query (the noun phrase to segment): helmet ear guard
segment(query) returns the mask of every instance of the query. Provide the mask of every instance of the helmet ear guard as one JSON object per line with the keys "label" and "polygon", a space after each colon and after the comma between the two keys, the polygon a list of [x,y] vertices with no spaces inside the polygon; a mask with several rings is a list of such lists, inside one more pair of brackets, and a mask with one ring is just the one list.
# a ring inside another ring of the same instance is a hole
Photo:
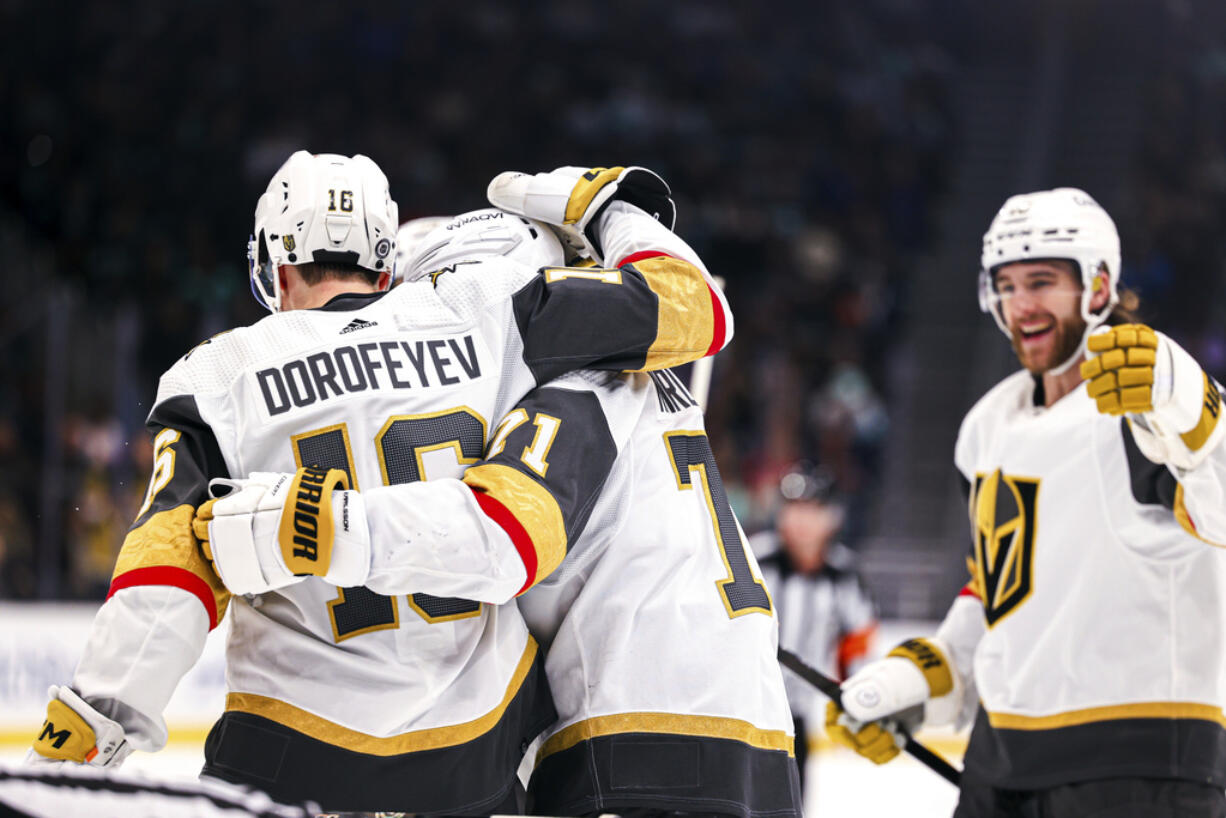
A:
{"label": "helmet ear guard", "polygon": [[[1009,197],[997,213],[983,238],[978,288],[980,309],[991,314],[1003,333],[1011,337],[1001,309],[1001,301],[995,291],[995,271],[1006,264],[1047,259],[1069,260],[1079,270],[1082,284],[1080,312],[1086,326],[1081,342],[1072,356],[1048,372],[1061,375],[1081,357],[1087,337],[1107,319],[1119,299],[1118,288],[1121,260],[1119,235],[1113,220],[1090,195],[1077,188],[1057,188]],[[1096,312],[1090,305],[1103,286],[1100,273],[1106,270],[1109,295],[1106,304]]]}
{"label": "helmet ear guard", "polygon": [[314,155],[298,150],[281,166],[256,204],[254,229],[248,245],[249,272],[253,294],[261,304],[275,313],[282,307],[278,269],[285,264],[333,263],[353,265],[374,272],[393,274],[396,242],[397,206],[391,198],[386,177],[374,162],[361,154],[350,157],[333,154]]}
{"label": "helmet ear guard", "polygon": [[279,276],[264,243],[265,237],[264,230],[257,235],[250,236],[248,244],[248,256],[249,281],[253,295],[260,304],[272,312],[280,311],[280,295]]}

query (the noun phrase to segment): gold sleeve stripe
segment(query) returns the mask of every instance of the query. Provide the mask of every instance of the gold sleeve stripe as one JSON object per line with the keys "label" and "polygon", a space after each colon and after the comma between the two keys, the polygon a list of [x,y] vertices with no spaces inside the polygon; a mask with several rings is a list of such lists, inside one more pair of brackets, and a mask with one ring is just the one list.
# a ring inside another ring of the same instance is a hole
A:
{"label": "gold sleeve stripe", "polygon": [[700,270],[688,262],[667,256],[659,256],[633,261],[633,268],[643,275],[649,287],[660,298],[656,338],[649,348],[642,371],[658,370],[690,362],[711,353],[716,334],[716,316],[722,317],[722,309],[713,304],[713,294]]}
{"label": "gold sleeve stripe", "polygon": [[1220,706],[1190,702],[1141,702],[1082,709],[1043,716],[1030,716],[1008,713],[988,712],[989,722],[994,728],[1021,730],[1044,730],[1113,720],[1157,718],[1166,719],[1196,719],[1210,721],[1226,727],[1226,716]]}
{"label": "gold sleeve stripe", "polygon": [[174,585],[195,594],[210,614],[210,628],[216,627],[224,616],[231,595],[205,557],[192,531],[192,522],[195,511],[193,506],[185,504],[172,509],[152,514],[145,522],[128,533],[119,553],[108,597],[123,588],[141,585]]}
{"label": "gold sleeve stripe", "polygon": [[593,199],[601,189],[611,182],[615,181],[624,170],[623,166],[608,168],[593,168],[578,179],[572,190],[568,200],[564,220],[565,224],[576,224],[586,211]]}
{"label": "gold sleeve stripe", "polygon": [[1184,492],[1182,484],[1177,483],[1174,501],[1173,513],[1180,526],[1189,534],[1205,543],[1219,548],[1226,547],[1226,544],[1216,542],[1207,539],[1199,533],[1184,504]]}
{"label": "gold sleeve stripe", "polygon": [[[515,531],[496,515],[490,516],[506,529],[524,559],[529,576],[524,590],[550,574],[565,558],[568,541],[562,513],[557,501],[547,489],[530,477],[511,467],[495,463],[486,463],[469,468],[461,479],[472,489],[494,499],[506,509],[522,529],[530,542],[524,544]],[[530,546],[532,555],[524,553]],[[535,566],[530,565],[534,554]]]}
{"label": "gold sleeve stripe", "polygon": [[782,730],[765,730],[745,721],[728,718],[652,712],[633,712],[590,718],[570,725],[550,737],[543,745],[537,756],[536,765],[550,755],[569,749],[581,742],[602,736],[626,733],[645,733],[692,736],[740,741],[760,749],[786,752],[790,756],[794,756],[793,737]]}
{"label": "gold sleeve stripe", "polygon": [[1206,373],[1204,379],[1204,397],[1201,417],[1195,427],[1179,436],[1190,451],[1198,451],[1205,443],[1216,428],[1221,408],[1221,397],[1215,384]]}
{"label": "gold sleeve stripe", "polygon": [[419,730],[388,737],[373,736],[340,725],[283,701],[256,694],[235,692],[227,694],[226,711],[247,713],[269,719],[325,743],[348,750],[383,757],[455,746],[474,740],[495,727],[522,686],[538,652],[537,643],[529,635],[527,644],[503,698],[494,709],[476,719],[460,724]]}

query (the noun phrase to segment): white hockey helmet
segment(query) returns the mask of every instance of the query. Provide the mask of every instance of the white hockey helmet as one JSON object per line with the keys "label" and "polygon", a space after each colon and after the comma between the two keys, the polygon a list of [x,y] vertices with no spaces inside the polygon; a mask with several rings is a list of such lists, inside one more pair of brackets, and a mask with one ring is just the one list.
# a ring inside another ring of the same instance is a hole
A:
{"label": "white hockey helmet", "polygon": [[262,305],[274,312],[280,310],[281,298],[278,271],[279,265],[321,262],[352,264],[370,271],[393,273],[398,208],[391,198],[387,178],[373,161],[364,155],[347,156],[296,151],[276,173],[256,205],[254,230],[248,246],[249,269],[253,294]]}
{"label": "white hockey helmet", "polygon": [[393,280],[393,286],[403,278],[423,239],[434,229],[451,221],[452,216],[426,216],[407,221],[400,225],[397,234],[396,246],[395,269]]}
{"label": "white hockey helmet", "polygon": [[415,281],[451,265],[477,261],[494,256],[507,257],[533,268],[564,265],[566,256],[561,243],[553,232],[544,224],[494,208],[486,208],[461,214],[436,227],[420,240],[403,271],[403,281]]}
{"label": "white hockey helmet", "polygon": [[[1009,336],[994,279],[995,270],[1006,264],[1027,260],[1058,259],[1071,261],[1079,268],[1082,283],[1081,314],[1087,325],[1085,336],[1106,320],[1119,300],[1118,290],[1121,262],[1120,239],[1114,222],[1104,209],[1087,193],[1077,188],[1064,187],[1012,196],[1004,203],[984,235],[979,278],[979,302],[982,310],[991,314],[1002,332]],[[1092,283],[1102,269],[1107,271],[1109,292],[1108,303],[1096,313],[1089,307],[1094,294]],[[1067,370],[1081,353],[1080,346],[1075,354],[1050,372],[1056,374]]]}

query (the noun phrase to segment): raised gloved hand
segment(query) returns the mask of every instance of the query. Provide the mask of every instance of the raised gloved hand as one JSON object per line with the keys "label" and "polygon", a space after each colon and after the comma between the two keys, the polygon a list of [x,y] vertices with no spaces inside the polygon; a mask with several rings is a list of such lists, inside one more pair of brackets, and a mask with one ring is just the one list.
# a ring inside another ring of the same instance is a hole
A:
{"label": "raised gloved hand", "polygon": [[659,175],[643,167],[588,168],[568,166],[533,175],[510,171],[501,173],[490,182],[486,196],[493,206],[552,225],[569,246],[582,250],[600,265],[604,263],[601,240],[596,229],[599,216],[609,203],[620,200],[639,207],[671,230],[675,222],[676,211],[670,188]]}
{"label": "raised gloved hand", "polygon": [[348,481],[343,470],[304,467],[293,473],[254,473],[244,480],[214,479],[209,486],[213,494],[227,487],[231,491],[198,507],[192,529],[225,586],[234,594],[262,593],[293,584],[314,575],[342,588],[363,584],[369,572],[370,546],[361,493],[347,491]]}
{"label": "raised gloved hand", "polygon": [[885,657],[868,664],[841,685],[842,708],[832,701],[827,710],[827,732],[831,739],[880,764],[894,758],[906,741],[899,727],[911,731],[924,721],[936,723],[953,722],[960,707],[958,679],[947,658],[949,651],[938,639],[911,639],[897,646]]}
{"label": "raised gloved hand", "polygon": [[1088,381],[1087,390],[1090,397],[1094,398],[1100,413],[1115,415],[1150,412],[1154,409],[1153,398],[1159,341],[1157,334],[1149,327],[1137,324],[1127,324],[1112,327],[1100,334],[1092,335],[1087,342],[1087,349],[1094,355],[1081,364],[1080,371],[1082,377]]}
{"label": "raised gloved hand", "polygon": [[118,767],[133,749],[126,739],[123,726],[102,715],[67,686],[51,686],[48,690],[49,701],[46,718],[25,762],[31,764],[63,763],[67,762],[102,767]]}
{"label": "raised gloved hand", "polygon": [[1080,373],[1087,382],[1087,391],[1102,414],[1131,416],[1138,446],[1152,460],[1190,470],[1200,463],[1221,437],[1218,427],[1221,399],[1218,387],[1191,356],[1167,336],[1141,324],[1126,324],[1107,328],[1087,340],[1089,358],[1081,364]]}

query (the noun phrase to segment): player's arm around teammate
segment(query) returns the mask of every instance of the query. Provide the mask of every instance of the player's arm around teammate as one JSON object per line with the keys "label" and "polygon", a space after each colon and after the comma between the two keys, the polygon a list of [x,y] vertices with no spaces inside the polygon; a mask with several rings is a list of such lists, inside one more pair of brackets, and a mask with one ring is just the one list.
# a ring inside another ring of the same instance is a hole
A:
{"label": "player's arm around teammate", "polygon": [[645,375],[594,373],[572,373],[534,390],[503,418],[494,431],[483,460],[469,468],[463,476],[348,492],[335,482],[324,487],[321,504],[331,509],[326,536],[332,540],[327,555],[308,570],[295,573],[292,519],[300,480],[293,475],[253,475],[250,480],[233,481],[237,492],[203,506],[194,526],[225,583],[241,593],[259,593],[297,583],[316,575],[336,584],[363,585],[382,595],[427,593],[499,604],[511,600],[552,573],[584,527],[619,450],[632,430],[645,394]]}
{"label": "player's arm around teammate", "polygon": [[[104,765],[120,763],[132,749],[158,750],[168,738],[161,714],[181,676],[199,659],[207,633],[224,617],[230,594],[192,533],[193,512],[208,499],[207,481],[229,475],[214,430],[201,418],[194,391],[182,371],[185,360],[163,379],[148,426],[154,437],[155,463],[148,497],[120,555],[109,599],[98,615],[72,686],[56,686],[31,758]],[[676,260],[693,252],[643,210],[614,195],[623,175],[620,171],[586,187],[581,213],[609,254],[619,254],[620,273],[638,286],[617,288],[623,296],[611,300],[572,275],[531,284],[517,295],[523,324],[524,358],[542,378],[587,365],[615,368],[666,366],[716,351],[726,343],[732,328],[727,306],[699,263]],[[252,280],[259,299],[274,311],[312,305],[310,287],[284,258],[253,255]],[[585,322],[583,311],[601,305],[607,332],[590,336],[591,343],[559,356],[556,336]],[[395,250],[393,242],[372,242],[363,250],[372,274],[369,289],[373,294],[387,287],[389,270],[375,267]],[[297,245],[290,238],[265,245],[261,234],[259,253],[290,251]],[[388,199],[391,216],[380,223],[385,238],[395,233],[395,205]],[[367,159],[374,170],[386,196],[386,179]],[[696,330],[685,317],[699,315]],[[646,236],[646,248],[630,250]],[[298,246],[299,262],[310,260]],[[634,225],[624,236],[616,231]],[[588,212],[594,202],[601,212]]]}
{"label": "player's arm around teammate", "polygon": [[[542,174],[503,173],[490,184],[490,200],[519,214],[538,218],[596,263],[615,266],[573,268],[548,266],[513,297],[516,319],[524,338],[524,355],[539,383],[559,375],[583,359],[600,368],[659,369],[717,352],[729,340],[732,324],[726,301],[695,251],[671,230],[672,206],[662,179],[641,168],[565,168]],[[506,601],[546,576],[561,560],[616,454],[601,402],[631,391],[611,388],[576,398],[573,379],[568,390],[548,394],[576,416],[565,424],[547,411],[520,404],[492,434],[487,457],[495,457],[506,445],[506,437],[531,431],[533,445],[519,448],[561,456],[571,445],[591,448],[585,479],[560,489],[561,506],[548,491],[532,491],[533,478],[507,470],[474,468],[463,478],[332,493],[335,546],[309,570],[335,584],[366,585],[383,594],[419,591],[496,603]],[[210,540],[210,553],[230,590],[250,594],[293,584],[305,576],[293,571],[289,540],[279,541],[282,515],[297,483],[292,475],[262,474],[235,483],[239,491],[203,506],[197,519],[197,536]],[[464,266],[503,257],[535,265],[543,261],[528,242],[505,227],[505,213],[489,209],[460,215],[428,232],[406,256],[404,280],[417,281],[443,270],[489,271]],[[439,513],[451,521],[444,536],[437,536]],[[633,412],[619,411],[609,417],[626,417]]]}

